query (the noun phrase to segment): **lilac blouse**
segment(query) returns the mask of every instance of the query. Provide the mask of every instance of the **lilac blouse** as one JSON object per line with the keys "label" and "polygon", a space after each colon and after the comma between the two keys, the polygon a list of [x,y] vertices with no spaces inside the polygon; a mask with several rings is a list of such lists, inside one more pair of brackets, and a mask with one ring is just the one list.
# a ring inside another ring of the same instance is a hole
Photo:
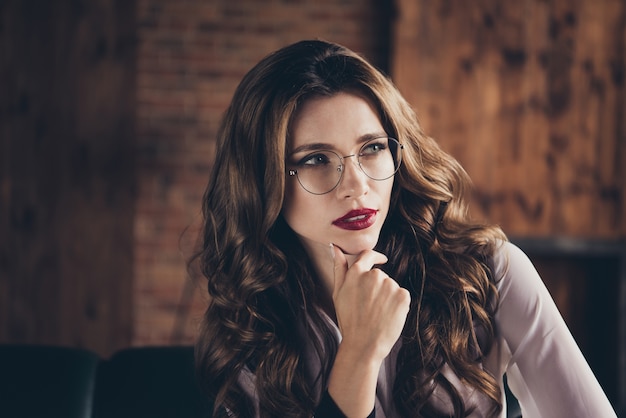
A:
{"label": "lilac blouse", "polygon": [[[536,270],[526,255],[516,245],[506,242],[493,258],[494,277],[498,278],[497,287],[500,294],[500,302],[496,314],[497,338],[491,351],[482,366],[499,379],[501,387],[506,372],[509,387],[519,401],[523,417],[578,418],[609,418],[617,416],[578,347]],[[399,346],[398,342],[384,362],[379,373],[375,411],[376,418],[401,418],[395,409],[391,396],[395,373],[395,364]],[[470,417],[487,417],[489,404],[464,385],[449,368],[444,367],[443,373],[462,395],[467,406],[476,406]],[[445,392],[435,389],[432,399],[433,404],[444,413],[451,410]],[[254,399],[254,376],[247,371],[238,379],[246,391]],[[320,362],[312,352],[306,352],[310,372],[314,375],[319,371]],[[339,342],[341,338],[339,330],[331,319],[326,317],[329,325],[334,331]],[[503,394],[503,408],[500,418],[506,418],[506,406]]]}

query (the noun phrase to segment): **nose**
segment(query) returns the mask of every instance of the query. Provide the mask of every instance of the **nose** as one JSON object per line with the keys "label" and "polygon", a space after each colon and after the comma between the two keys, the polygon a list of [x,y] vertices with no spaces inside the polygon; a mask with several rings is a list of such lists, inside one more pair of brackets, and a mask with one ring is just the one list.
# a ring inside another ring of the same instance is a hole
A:
{"label": "nose", "polygon": [[341,198],[352,198],[359,197],[367,193],[369,189],[368,182],[368,178],[362,170],[357,161],[356,155],[351,155],[343,157],[343,168],[342,177],[337,188],[337,196]]}

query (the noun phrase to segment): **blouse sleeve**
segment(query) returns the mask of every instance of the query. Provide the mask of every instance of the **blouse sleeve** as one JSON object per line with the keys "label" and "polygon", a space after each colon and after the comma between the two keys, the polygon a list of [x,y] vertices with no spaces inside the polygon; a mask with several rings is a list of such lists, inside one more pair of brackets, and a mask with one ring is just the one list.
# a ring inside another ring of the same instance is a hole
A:
{"label": "blouse sleeve", "polygon": [[576,418],[591,417],[617,417],[613,409],[568,329],[549,293],[528,257],[518,247],[506,242],[504,249],[505,274],[499,283],[500,303],[496,318],[498,329],[512,356],[506,370],[509,386],[519,401],[523,416]]}
{"label": "blouse sleeve", "polygon": [[[346,416],[340,409],[336,404],[332,398],[327,389],[322,395],[321,401],[316,409],[314,416],[321,418],[346,418]],[[368,416],[367,418],[375,418],[375,408]]]}

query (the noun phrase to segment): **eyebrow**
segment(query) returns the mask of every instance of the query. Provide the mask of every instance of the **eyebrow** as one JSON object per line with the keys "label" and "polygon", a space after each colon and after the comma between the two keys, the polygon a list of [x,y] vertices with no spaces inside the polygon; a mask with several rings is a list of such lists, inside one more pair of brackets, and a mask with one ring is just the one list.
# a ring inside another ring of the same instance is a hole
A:
{"label": "eyebrow", "polygon": [[[304,144],[298,147],[291,151],[288,155],[291,156],[295,154],[307,151],[314,151],[323,150],[334,149],[334,145],[327,143],[319,142],[310,143]],[[357,144],[361,144],[373,139],[388,137],[387,133],[383,131],[379,132],[365,134],[359,137],[356,142]]]}

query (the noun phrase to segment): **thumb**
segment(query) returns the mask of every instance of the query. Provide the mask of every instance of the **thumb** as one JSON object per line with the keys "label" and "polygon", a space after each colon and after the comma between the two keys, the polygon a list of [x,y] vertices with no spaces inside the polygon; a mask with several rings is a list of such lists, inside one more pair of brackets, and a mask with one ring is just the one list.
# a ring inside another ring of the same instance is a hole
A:
{"label": "thumb", "polygon": [[338,291],[342,286],[345,280],[345,276],[348,269],[348,264],[345,256],[343,252],[340,248],[336,246],[331,243],[330,247],[334,262],[334,279],[333,298],[335,297]]}

